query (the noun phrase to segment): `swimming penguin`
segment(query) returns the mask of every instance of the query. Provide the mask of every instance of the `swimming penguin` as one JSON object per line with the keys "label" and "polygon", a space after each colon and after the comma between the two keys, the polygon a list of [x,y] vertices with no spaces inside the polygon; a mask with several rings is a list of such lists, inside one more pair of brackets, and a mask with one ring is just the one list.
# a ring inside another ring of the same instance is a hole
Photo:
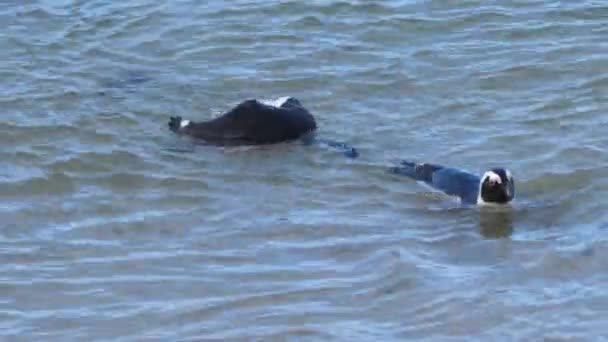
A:
{"label": "swimming penguin", "polygon": [[255,99],[251,99],[241,102],[229,111],[218,117],[207,121],[199,122],[193,122],[189,120],[185,120],[178,116],[170,117],[168,124],[171,131],[203,140],[209,144],[222,145],[254,145],[271,144],[302,139],[306,144],[319,143],[342,150],[345,155],[354,159],[359,155],[355,149],[342,143],[315,138],[313,134],[318,127],[312,114],[295,97],[282,97],[273,101],[263,101]]}
{"label": "swimming penguin", "polygon": [[515,187],[513,178],[509,170],[501,168],[493,168],[485,172],[481,177],[462,170],[443,166],[423,163],[419,164],[408,161],[402,161],[400,166],[391,168],[391,172],[396,174],[403,175],[426,184],[449,195],[460,197],[461,203],[470,205],[479,204],[506,204],[512,201],[515,195]]}

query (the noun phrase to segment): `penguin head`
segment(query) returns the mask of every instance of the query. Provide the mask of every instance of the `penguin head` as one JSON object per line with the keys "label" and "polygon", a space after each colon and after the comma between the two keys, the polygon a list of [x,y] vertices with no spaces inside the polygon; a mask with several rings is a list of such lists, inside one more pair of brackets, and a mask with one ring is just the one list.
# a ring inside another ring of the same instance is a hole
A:
{"label": "penguin head", "polygon": [[511,202],[515,195],[515,187],[513,178],[509,170],[501,168],[494,168],[484,173],[481,179],[480,183],[479,202],[485,203],[503,204]]}

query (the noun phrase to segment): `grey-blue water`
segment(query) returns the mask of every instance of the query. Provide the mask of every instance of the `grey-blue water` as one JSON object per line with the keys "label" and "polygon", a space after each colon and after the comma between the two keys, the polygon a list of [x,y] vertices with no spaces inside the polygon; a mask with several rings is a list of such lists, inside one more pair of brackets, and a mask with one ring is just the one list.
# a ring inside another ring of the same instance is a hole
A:
{"label": "grey-blue water", "polygon": [[[384,341],[421,340],[596,340],[608,337],[608,137],[608,5],[602,1],[218,1],[3,0],[0,7],[0,341],[128,341],[281,340]],[[175,152],[174,147],[190,143],[167,131],[170,114],[203,121],[250,97],[266,99],[294,95],[317,116],[321,136],[356,145],[362,156],[354,161],[328,148],[291,143],[252,148],[221,148],[199,145],[191,152]],[[467,208],[414,182],[385,172],[401,158],[440,163],[477,172],[498,164],[513,170],[518,199],[511,209],[499,211]]]}

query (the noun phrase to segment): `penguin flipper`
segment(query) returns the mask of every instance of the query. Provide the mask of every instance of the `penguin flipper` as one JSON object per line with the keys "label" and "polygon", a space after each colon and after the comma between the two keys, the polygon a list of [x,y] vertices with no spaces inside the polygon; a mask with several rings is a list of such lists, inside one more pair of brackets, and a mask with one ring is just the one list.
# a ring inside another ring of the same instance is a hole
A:
{"label": "penguin flipper", "polygon": [[403,175],[418,181],[421,181],[432,185],[433,181],[433,177],[434,173],[444,168],[443,166],[439,165],[424,163],[417,163],[409,161],[403,160],[399,166],[393,167],[389,170],[394,174]]}

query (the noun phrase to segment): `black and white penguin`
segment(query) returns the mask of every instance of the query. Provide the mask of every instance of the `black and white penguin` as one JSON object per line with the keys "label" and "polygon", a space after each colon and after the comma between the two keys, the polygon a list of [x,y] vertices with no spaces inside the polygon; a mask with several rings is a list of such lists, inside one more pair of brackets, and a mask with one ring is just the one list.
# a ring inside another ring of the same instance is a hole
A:
{"label": "black and white penguin", "polygon": [[312,114],[295,97],[282,97],[272,101],[265,101],[254,99],[243,101],[229,111],[216,118],[207,121],[197,122],[185,120],[178,116],[170,118],[168,125],[171,131],[203,140],[207,143],[218,145],[254,145],[273,144],[301,139],[308,143],[321,143],[342,150],[347,157],[356,158],[359,152],[345,144],[327,140],[316,139],[313,134],[318,127]]}
{"label": "black and white penguin", "polygon": [[493,168],[485,172],[481,177],[463,170],[438,165],[423,163],[419,164],[408,161],[403,161],[399,166],[391,168],[391,172],[401,175],[404,175],[415,180],[423,182],[433,188],[452,196],[460,197],[461,203],[470,205],[497,204],[507,204],[511,202],[515,195],[515,186],[513,178],[509,170],[501,168]]}

